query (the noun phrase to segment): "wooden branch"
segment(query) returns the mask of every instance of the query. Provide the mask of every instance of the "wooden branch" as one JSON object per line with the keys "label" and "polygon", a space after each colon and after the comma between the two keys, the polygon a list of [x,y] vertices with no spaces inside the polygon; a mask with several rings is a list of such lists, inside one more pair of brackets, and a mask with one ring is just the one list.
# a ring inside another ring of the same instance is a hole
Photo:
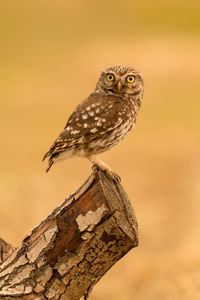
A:
{"label": "wooden branch", "polygon": [[2,239],[0,237],[0,264],[10,256],[11,254],[15,249],[12,245],[9,244]]}
{"label": "wooden branch", "polygon": [[[93,173],[78,191],[69,197],[32,231],[31,235],[25,238],[22,243],[0,266],[0,299],[13,300],[13,299],[40,300],[44,299],[77,300],[84,296],[86,300],[92,288],[109,269],[123,256],[132,248],[137,246],[138,242],[137,233],[137,222],[133,210],[126,194],[121,185],[113,183],[107,178],[103,172],[94,169]],[[6,258],[3,253],[2,259]]]}

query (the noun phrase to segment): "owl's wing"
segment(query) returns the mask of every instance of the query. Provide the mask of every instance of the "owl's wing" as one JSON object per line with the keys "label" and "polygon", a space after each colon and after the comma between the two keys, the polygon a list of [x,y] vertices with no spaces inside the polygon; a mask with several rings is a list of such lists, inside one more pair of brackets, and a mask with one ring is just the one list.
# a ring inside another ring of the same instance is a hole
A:
{"label": "owl's wing", "polygon": [[106,133],[113,130],[123,122],[127,117],[128,111],[128,107],[125,106],[122,97],[100,94],[102,93],[93,93],[84,101],[77,107],[70,117],[64,129],[51,147],[49,151],[45,154],[44,159],[49,156],[53,157],[60,153],[64,151],[68,148],[77,147],[81,145],[86,145],[93,140],[98,138],[102,136]]}

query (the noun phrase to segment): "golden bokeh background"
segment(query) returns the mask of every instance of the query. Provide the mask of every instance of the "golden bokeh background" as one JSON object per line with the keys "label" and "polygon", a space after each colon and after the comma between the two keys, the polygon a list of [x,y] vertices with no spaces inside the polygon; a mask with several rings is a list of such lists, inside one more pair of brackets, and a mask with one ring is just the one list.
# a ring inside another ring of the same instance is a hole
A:
{"label": "golden bokeh background", "polygon": [[1,129],[0,168],[0,236],[14,245],[18,245],[27,234],[66,197],[80,186],[91,172],[91,165],[87,160],[76,158],[54,166],[49,174],[44,173],[46,164],[41,162],[42,157],[64,126],[74,107],[92,92],[102,68],[114,65],[131,65],[143,72],[145,83],[145,96],[136,127],[119,146],[100,156],[122,177],[122,184],[126,190],[133,204],[139,224],[140,246],[129,253],[109,271],[93,290],[91,300],[111,299],[116,300],[172,300],[195,300],[200,298],[200,128],[200,2],[196,0],[186,1],[173,0],[131,1],[94,1],[90,0],[64,1],[25,0],[5,1],[0,2],[0,125]]}

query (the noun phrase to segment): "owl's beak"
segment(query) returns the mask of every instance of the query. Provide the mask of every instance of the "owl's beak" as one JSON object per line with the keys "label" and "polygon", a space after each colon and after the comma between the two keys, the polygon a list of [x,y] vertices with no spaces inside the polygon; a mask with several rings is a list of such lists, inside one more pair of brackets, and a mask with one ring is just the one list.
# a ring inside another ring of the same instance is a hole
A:
{"label": "owl's beak", "polygon": [[118,81],[117,86],[118,92],[120,92],[122,87],[122,85],[121,81]]}

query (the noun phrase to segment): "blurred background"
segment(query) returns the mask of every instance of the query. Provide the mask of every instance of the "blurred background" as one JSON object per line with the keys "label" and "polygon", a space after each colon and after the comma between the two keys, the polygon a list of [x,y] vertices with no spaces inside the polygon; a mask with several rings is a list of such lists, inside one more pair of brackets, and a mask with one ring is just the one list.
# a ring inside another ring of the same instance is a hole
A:
{"label": "blurred background", "polygon": [[145,82],[145,96],[136,127],[119,146],[100,156],[106,162],[121,176],[123,186],[131,199],[139,223],[140,245],[129,253],[109,271],[93,290],[91,300],[111,299],[116,300],[199,299],[200,295],[200,189],[199,185],[200,179],[200,81],[200,2],[196,0],[187,1],[171,0],[155,1],[97,1],[87,0],[67,1],[22,0],[18,1],[1,1],[0,6],[0,120],[1,136],[0,159],[0,236],[15,246],[19,245],[22,239],[66,197],[73,192],[84,182],[91,172],[91,166],[88,160],[77,158],[55,165],[49,174],[45,173],[46,163],[41,162],[42,157],[64,126],[73,109],[92,92],[102,69],[114,65],[127,65],[134,66],[143,73]]}

